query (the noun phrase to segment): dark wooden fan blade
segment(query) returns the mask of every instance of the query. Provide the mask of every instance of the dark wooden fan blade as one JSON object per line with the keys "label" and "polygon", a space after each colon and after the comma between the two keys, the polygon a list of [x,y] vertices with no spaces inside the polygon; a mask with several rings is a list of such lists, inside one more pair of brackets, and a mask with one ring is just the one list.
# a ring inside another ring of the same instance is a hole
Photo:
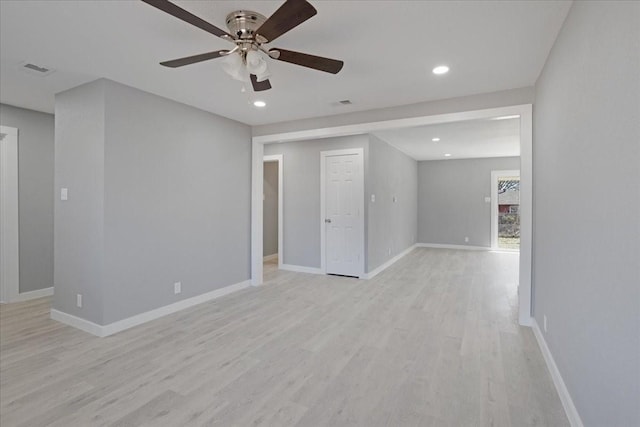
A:
{"label": "dark wooden fan blade", "polygon": [[257,76],[251,73],[250,77],[253,88],[256,92],[268,90],[272,88],[271,84],[270,84],[269,80],[265,80],[260,82],[257,81]]}
{"label": "dark wooden fan blade", "polygon": [[225,38],[228,37],[233,40],[232,36],[226,32],[183,9],[167,0],[140,0],[177,18],[182,20],[195,26],[216,36]]}
{"label": "dark wooden fan blade", "polygon": [[305,0],[286,0],[284,4],[265,21],[255,32],[270,42],[317,14],[317,10],[309,3]]}
{"label": "dark wooden fan blade", "polygon": [[208,60],[217,58],[228,52],[227,50],[223,50],[219,51],[215,51],[177,59],[168,61],[161,62],[160,65],[168,67],[175,68]]}
{"label": "dark wooden fan blade", "polygon": [[[298,52],[275,48],[268,52],[274,52],[273,58],[279,60],[306,67],[334,74],[336,74],[342,69],[344,62],[338,60],[316,56]],[[274,53],[279,52],[279,56]]]}

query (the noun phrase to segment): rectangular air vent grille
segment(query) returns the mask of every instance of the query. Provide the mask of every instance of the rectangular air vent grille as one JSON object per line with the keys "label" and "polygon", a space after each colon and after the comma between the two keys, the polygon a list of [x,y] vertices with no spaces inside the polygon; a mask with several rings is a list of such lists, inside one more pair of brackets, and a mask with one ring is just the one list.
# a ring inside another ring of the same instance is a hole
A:
{"label": "rectangular air vent grille", "polygon": [[35,64],[28,63],[24,65],[25,68],[41,73],[46,73],[50,71],[49,69],[35,65]]}
{"label": "rectangular air vent grille", "polygon": [[19,69],[26,73],[43,77],[43,76],[47,76],[54,72],[55,70],[49,67],[38,65],[27,61],[25,61],[19,64],[20,68]]}

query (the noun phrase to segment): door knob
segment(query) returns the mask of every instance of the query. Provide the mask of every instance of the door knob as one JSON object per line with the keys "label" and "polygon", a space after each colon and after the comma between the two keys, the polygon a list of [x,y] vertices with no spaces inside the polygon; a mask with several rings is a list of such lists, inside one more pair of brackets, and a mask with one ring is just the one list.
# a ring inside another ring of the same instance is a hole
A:
{"label": "door knob", "polygon": [[332,222],[330,218],[329,220],[328,218],[323,221],[326,223],[331,223]]}

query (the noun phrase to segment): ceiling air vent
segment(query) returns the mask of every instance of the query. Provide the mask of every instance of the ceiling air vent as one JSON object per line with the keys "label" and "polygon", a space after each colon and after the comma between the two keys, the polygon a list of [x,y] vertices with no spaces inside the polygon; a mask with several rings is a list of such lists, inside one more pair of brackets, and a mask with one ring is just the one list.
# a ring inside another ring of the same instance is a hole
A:
{"label": "ceiling air vent", "polygon": [[349,100],[342,100],[338,102],[340,103],[338,104],[345,105],[352,105],[352,102]]}
{"label": "ceiling air vent", "polygon": [[40,76],[46,76],[54,72],[56,70],[42,66],[41,66],[28,62],[24,62],[20,64],[23,71],[32,74]]}

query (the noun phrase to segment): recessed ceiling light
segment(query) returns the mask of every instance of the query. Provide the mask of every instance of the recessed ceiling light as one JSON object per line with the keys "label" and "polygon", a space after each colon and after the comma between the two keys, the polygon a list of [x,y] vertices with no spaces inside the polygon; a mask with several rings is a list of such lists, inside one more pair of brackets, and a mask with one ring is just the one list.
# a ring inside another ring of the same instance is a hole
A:
{"label": "recessed ceiling light", "polygon": [[521,116],[519,115],[508,115],[506,116],[502,116],[493,118],[490,120],[503,120],[519,118]]}
{"label": "recessed ceiling light", "polygon": [[445,153],[444,156],[446,157],[450,157],[453,155],[449,153]]}
{"label": "recessed ceiling light", "polygon": [[435,137],[437,138],[432,138],[433,143],[434,142],[436,142],[440,141],[440,138],[439,138]]}
{"label": "recessed ceiling light", "polygon": [[254,100],[253,104],[256,108],[257,107],[261,108],[266,106],[266,102],[259,100],[255,101]]}
{"label": "recessed ceiling light", "polygon": [[432,72],[437,75],[441,75],[445,74],[449,72],[449,67],[445,65],[440,65],[442,66],[438,66],[433,69]]}

